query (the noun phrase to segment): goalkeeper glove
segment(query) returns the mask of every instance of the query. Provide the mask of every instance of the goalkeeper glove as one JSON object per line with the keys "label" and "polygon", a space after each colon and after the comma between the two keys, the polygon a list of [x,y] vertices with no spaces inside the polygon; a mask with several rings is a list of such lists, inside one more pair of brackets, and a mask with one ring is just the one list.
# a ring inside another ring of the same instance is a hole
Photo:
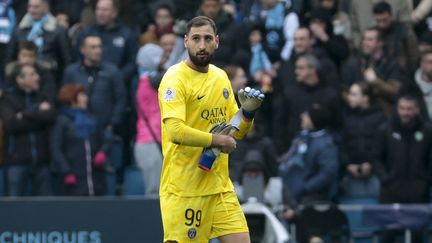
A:
{"label": "goalkeeper glove", "polygon": [[[213,164],[217,157],[220,153],[220,149],[208,147],[209,148],[204,148],[198,164],[198,167],[206,171],[210,171]],[[236,130],[237,130],[237,128],[231,125],[224,122],[221,123],[213,127],[210,131],[210,133],[215,134],[225,135],[229,135]]]}
{"label": "goalkeeper glove", "polygon": [[238,93],[238,98],[242,108],[243,114],[247,119],[253,119],[255,112],[261,105],[265,97],[265,95],[259,90],[254,89],[249,87],[247,87],[243,90],[242,88]]}

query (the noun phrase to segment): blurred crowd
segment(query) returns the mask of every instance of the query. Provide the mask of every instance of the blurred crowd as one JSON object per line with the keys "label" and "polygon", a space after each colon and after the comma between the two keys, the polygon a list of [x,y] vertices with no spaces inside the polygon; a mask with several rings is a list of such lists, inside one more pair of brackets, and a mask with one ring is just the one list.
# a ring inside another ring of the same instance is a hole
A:
{"label": "blurred crowd", "polygon": [[289,220],[295,217],[297,205],[315,201],[339,202],[345,197],[371,197],[382,203],[428,203],[432,177],[432,50],[432,1],[426,0],[200,0],[74,0],[0,0],[0,166],[5,172],[5,196],[52,195],[94,195],[121,194],[122,172],[126,166],[134,165],[142,171],[146,194],[157,196],[162,159],[160,144],[160,113],[157,98],[157,89],[162,76],[170,66],[183,60],[188,54],[183,44],[187,21],[198,15],[208,16],[216,22],[220,43],[212,62],[226,71],[235,93],[246,86],[259,88],[267,94],[263,106],[257,114],[253,129],[230,157],[230,177],[240,188],[247,176],[262,175],[266,186],[272,177],[280,178],[282,182],[281,202],[285,207],[280,217]]}

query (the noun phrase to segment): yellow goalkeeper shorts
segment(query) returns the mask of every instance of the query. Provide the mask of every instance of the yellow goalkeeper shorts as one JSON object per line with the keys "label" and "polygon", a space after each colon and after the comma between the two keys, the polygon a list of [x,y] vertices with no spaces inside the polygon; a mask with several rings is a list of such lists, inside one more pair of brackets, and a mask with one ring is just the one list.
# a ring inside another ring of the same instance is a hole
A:
{"label": "yellow goalkeeper shorts", "polygon": [[210,239],[229,234],[245,232],[249,232],[246,220],[243,212],[236,195],[234,191],[206,196],[196,197],[180,197],[174,194],[167,194],[160,197],[162,219],[164,232],[164,242],[169,241],[176,241],[180,243],[189,242],[206,242]]}

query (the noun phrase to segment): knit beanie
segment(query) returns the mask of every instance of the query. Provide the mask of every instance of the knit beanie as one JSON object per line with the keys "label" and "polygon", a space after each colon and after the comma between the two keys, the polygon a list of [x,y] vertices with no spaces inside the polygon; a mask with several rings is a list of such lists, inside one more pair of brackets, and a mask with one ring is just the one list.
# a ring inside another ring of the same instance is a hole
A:
{"label": "knit beanie", "polygon": [[307,111],[309,115],[314,126],[315,130],[319,130],[327,128],[330,122],[330,115],[328,109],[325,107],[319,104],[313,104]]}
{"label": "knit beanie", "polygon": [[159,64],[162,58],[163,54],[163,50],[160,46],[155,44],[149,43],[140,48],[136,58],[136,62],[140,68],[144,68],[147,71],[156,71]]}

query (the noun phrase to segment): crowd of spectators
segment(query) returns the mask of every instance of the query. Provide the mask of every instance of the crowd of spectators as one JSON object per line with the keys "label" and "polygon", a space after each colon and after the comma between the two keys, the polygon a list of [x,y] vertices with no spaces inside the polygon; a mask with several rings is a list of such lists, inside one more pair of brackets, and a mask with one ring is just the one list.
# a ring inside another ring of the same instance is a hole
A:
{"label": "crowd of spectators", "polygon": [[[5,191],[7,196],[41,195],[104,195],[107,190],[106,177],[110,174],[119,174],[125,166],[135,164],[143,171],[146,193],[157,195],[162,157],[160,147],[160,114],[157,99],[157,90],[162,76],[170,66],[183,60],[188,54],[183,45],[186,21],[197,15],[206,15],[215,21],[220,42],[212,63],[223,68],[232,82],[234,93],[246,86],[258,87],[266,93],[266,98],[250,133],[231,156],[230,165],[231,179],[238,185],[250,166],[249,159],[253,157],[254,170],[260,169],[266,178],[281,177],[283,182],[282,202],[287,208],[281,216],[288,220],[295,216],[296,205],[316,200],[337,201],[346,196],[371,196],[383,203],[428,203],[432,176],[432,28],[432,3],[427,0],[225,0],[75,0],[0,0],[0,110],[1,150],[0,166],[5,172]],[[113,151],[120,151],[121,166],[113,166]],[[114,138],[121,139],[121,143],[114,143]],[[121,175],[116,182],[121,185]]]}

